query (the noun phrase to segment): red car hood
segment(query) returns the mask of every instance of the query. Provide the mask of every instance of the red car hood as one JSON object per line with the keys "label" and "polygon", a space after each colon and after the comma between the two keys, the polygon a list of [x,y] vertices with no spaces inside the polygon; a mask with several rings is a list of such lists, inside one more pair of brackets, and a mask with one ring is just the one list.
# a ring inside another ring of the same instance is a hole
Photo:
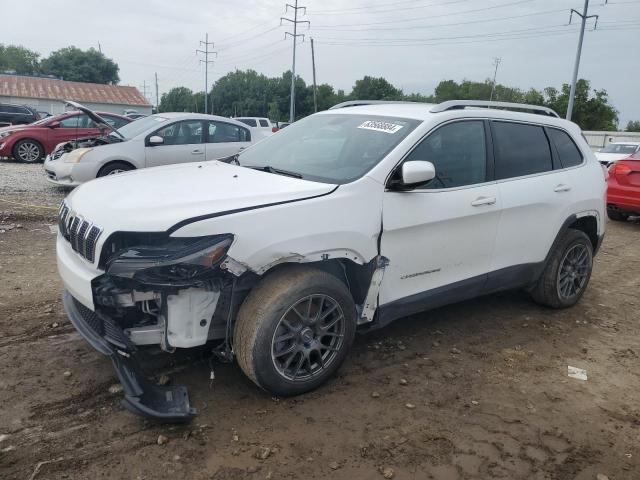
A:
{"label": "red car hood", "polygon": [[44,126],[40,125],[20,124],[22,125],[17,125],[2,127],[0,128],[0,132],[5,131],[11,130],[12,131],[18,131],[30,129],[35,128],[44,128],[42,127]]}

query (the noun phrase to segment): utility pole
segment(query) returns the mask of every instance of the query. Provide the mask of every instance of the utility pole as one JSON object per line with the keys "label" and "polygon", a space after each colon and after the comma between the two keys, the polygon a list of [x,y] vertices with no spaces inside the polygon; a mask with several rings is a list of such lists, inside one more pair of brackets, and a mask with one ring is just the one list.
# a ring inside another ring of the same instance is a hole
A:
{"label": "utility pole", "polygon": [[317,112],[317,94],[316,89],[317,91],[316,80],[315,55],[314,52],[314,41],[312,37],[310,38],[311,46],[312,61],[313,81],[313,93],[314,109],[314,113]]}
{"label": "utility pole", "polygon": [[196,49],[196,54],[200,53],[204,54],[205,58],[204,60],[200,60],[200,63],[205,63],[205,79],[204,102],[204,113],[207,114],[208,112],[208,69],[210,62],[211,64],[214,62],[209,60],[209,55],[215,55],[217,58],[217,52],[209,51],[209,46],[214,47],[214,43],[208,41],[208,32],[205,36],[205,41],[200,41],[200,46],[204,45],[205,50]]}
{"label": "utility pole", "polygon": [[155,76],[155,86],[156,106],[156,113],[159,113],[159,99],[158,80],[158,75],[156,71]]}
{"label": "utility pole", "polygon": [[[575,9],[571,9],[569,24],[571,24],[572,18],[574,13],[580,17],[581,17],[581,27],[575,61],[571,86],[568,105],[566,115],[566,119],[570,121],[571,120],[575,99],[575,94],[578,76],[579,67],[586,24],[586,21],[590,18],[596,18],[596,24],[594,30],[597,26],[598,15],[588,15],[589,0],[585,0],[582,14]],[[605,0],[605,4],[608,2]]]}
{"label": "utility pole", "polygon": [[295,74],[296,52],[296,47],[297,37],[302,37],[304,42],[304,34],[297,34],[297,25],[300,23],[306,23],[309,27],[311,22],[298,20],[298,10],[304,10],[303,15],[306,15],[306,7],[298,6],[298,0],[295,0],[294,5],[286,4],[285,13],[287,12],[290,7],[294,12],[294,18],[292,19],[284,17],[281,17],[281,26],[283,21],[287,21],[293,24],[293,33],[285,32],[285,39],[289,34],[293,40],[293,49],[292,72],[291,84],[290,105],[290,122],[293,123],[295,119]]}
{"label": "utility pole", "polygon": [[489,101],[492,101],[494,96],[496,84],[496,80],[498,68],[501,62],[501,58],[499,57],[494,57],[494,67],[495,65],[494,75],[493,79],[491,92]]}
{"label": "utility pole", "polygon": [[147,91],[148,87],[146,83],[146,79],[145,81],[144,79],[142,87],[141,85],[140,88],[142,88],[143,92],[143,96],[148,100],[148,96]]}

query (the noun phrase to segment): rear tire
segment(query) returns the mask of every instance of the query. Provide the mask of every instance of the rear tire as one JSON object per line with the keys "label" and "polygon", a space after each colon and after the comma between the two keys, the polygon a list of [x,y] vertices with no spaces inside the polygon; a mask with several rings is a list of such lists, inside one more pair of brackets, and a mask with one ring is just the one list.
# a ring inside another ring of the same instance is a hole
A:
{"label": "rear tire", "polygon": [[41,162],[45,155],[44,148],[38,141],[30,139],[22,139],[15,143],[12,151],[14,159],[22,163],[26,163],[31,164]]}
{"label": "rear tire", "polygon": [[354,339],[356,327],[356,308],[350,293],[345,284],[334,276],[321,270],[303,266],[297,266],[283,269],[267,276],[261,283],[250,292],[239,311],[234,328],[234,348],[239,365],[245,374],[260,387],[275,395],[288,396],[301,394],[317,388],[331,377],[343,362]]}
{"label": "rear tire", "polygon": [[609,209],[607,211],[608,218],[614,221],[627,221],[629,215],[618,211]]}
{"label": "rear tire", "polygon": [[588,236],[583,231],[569,229],[562,237],[555,247],[541,276],[531,292],[532,298],[539,304],[558,309],[570,307],[576,304],[586,289],[591,275],[593,263],[593,246]]}
{"label": "rear tire", "polygon": [[97,178],[104,177],[104,176],[113,175],[125,172],[125,171],[129,171],[135,168],[128,163],[119,161],[115,161],[108,164],[101,168],[98,173]]}

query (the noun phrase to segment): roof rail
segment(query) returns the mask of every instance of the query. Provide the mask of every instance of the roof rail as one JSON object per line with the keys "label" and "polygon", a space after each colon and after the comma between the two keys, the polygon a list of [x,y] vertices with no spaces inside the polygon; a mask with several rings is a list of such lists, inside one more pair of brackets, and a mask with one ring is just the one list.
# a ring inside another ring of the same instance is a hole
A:
{"label": "roof rail", "polygon": [[468,107],[481,107],[501,109],[527,110],[537,114],[560,118],[558,114],[553,110],[547,107],[542,106],[509,102],[488,101],[478,100],[453,100],[443,102],[431,108],[429,112],[438,113],[450,110],[461,109]]}
{"label": "roof rail", "polygon": [[385,100],[352,100],[339,103],[329,108],[329,110],[333,109],[337,109],[349,107],[370,105],[383,104],[413,104],[418,102],[403,101]]}

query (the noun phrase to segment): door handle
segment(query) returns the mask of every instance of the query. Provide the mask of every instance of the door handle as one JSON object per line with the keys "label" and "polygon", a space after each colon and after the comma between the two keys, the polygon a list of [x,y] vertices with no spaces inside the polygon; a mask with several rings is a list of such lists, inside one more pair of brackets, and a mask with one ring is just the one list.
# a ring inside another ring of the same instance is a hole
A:
{"label": "door handle", "polygon": [[202,154],[203,152],[202,150],[196,149],[194,150],[193,151],[192,149],[191,154],[197,155],[195,154]]}
{"label": "door handle", "polygon": [[475,206],[492,205],[496,203],[496,198],[494,197],[487,197],[481,196],[471,202],[471,205],[475,207]]}
{"label": "door handle", "polygon": [[558,192],[559,193],[563,192],[567,192],[571,190],[571,188],[569,185],[563,184],[559,184],[554,188],[554,192]]}

